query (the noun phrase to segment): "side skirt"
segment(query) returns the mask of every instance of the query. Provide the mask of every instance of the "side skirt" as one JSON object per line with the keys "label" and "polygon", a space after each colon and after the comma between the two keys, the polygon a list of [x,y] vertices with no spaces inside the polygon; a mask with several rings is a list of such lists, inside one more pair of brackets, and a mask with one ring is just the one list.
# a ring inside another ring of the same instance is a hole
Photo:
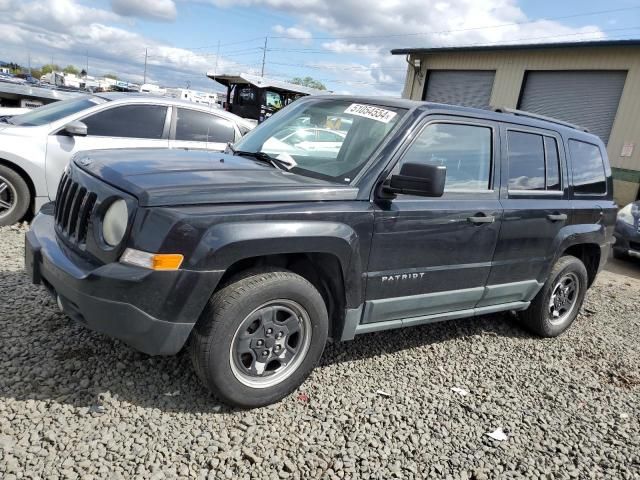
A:
{"label": "side skirt", "polygon": [[359,324],[362,317],[363,306],[355,309],[348,309],[345,316],[345,324],[340,341],[354,340],[355,335],[366,333],[420,325],[456,319],[465,318],[513,310],[517,311],[526,310],[531,303],[525,300],[497,305],[485,306],[476,308],[456,311],[395,320],[364,324]]}

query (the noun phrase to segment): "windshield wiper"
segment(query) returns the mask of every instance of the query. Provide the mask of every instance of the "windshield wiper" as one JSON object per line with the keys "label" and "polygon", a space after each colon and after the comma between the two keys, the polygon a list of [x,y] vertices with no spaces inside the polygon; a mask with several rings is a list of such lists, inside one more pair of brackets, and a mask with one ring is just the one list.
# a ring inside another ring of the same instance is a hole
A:
{"label": "windshield wiper", "polygon": [[236,150],[231,146],[229,145],[230,150],[236,155],[250,157],[262,162],[270,165],[281,170],[288,171],[291,167],[291,165],[272,156],[264,152],[260,151],[256,152],[242,151]]}

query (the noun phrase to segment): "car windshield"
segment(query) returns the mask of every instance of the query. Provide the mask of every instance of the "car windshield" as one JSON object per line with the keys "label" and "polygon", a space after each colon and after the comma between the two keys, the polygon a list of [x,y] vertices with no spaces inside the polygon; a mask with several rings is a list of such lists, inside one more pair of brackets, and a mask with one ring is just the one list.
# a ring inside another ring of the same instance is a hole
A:
{"label": "car windshield", "polygon": [[261,152],[292,166],[291,172],[312,177],[340,183],[350,183],[365,165],[371,155],[383,141],[406,112],[406,110],[392,107],[357,103],[341,99],[310,99],[291,104],[256,128],[235,145],[235,150],[239,152]]}
{"label": "car windshield", "polygon": [[39,126],[56,121],[63,118],[107,101],[107,100],[99,97],[91,96],[87,96],[81,98],[59,101],[45,106],[39,107],[28,113],[11,118],[11,123],[15,125],[24,126]]}

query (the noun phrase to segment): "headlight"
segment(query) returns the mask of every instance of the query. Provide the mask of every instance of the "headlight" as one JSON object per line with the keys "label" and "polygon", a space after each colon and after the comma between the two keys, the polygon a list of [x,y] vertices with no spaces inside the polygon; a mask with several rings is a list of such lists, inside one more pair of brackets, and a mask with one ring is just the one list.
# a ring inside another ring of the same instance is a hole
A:
{"label": "headlight", "polygon": [[128,220],[128,211],[126,202],[122,198],[112,203],[104,214],[102,224],[102,233],[104,241],[110,246],[114,247],[120,244],[124,237],[126,231]]}
{"label": "headlight", "polygon": [[631,203],[626,206],[618,212],[618,220],[630,225],[635,225],[635,217],[638,212],[638,207],[635,203]]}

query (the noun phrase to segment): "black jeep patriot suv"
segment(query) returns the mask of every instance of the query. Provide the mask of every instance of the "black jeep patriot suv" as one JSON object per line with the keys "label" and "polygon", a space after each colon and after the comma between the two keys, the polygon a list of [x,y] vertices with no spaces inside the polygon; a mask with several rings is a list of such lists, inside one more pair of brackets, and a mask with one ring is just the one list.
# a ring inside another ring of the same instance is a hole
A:
{"label": "black jeep patriot suv", "polygon": [[588,289],[607,258],[616,217],[610,169],[602,141],[572,125],[516,111],[488,111],[411,101],[358,97],[320,96],[300,99],[272,117],[223,154],[204,151],[117,150],[87,152],[76,157],[64,175],[55,200],[36,217],[26,237],[26,267],[35,282],[45,285],[69,317],[152,355],[174,355],[187,344],[197,373],[205,385],[227,404],[249,407],[273,403],[298,388],[319,360],[328,337],[345,341],[364,333],[503,311],[519,311],[523,325],[546,338],[559,335],[574,322]]}

